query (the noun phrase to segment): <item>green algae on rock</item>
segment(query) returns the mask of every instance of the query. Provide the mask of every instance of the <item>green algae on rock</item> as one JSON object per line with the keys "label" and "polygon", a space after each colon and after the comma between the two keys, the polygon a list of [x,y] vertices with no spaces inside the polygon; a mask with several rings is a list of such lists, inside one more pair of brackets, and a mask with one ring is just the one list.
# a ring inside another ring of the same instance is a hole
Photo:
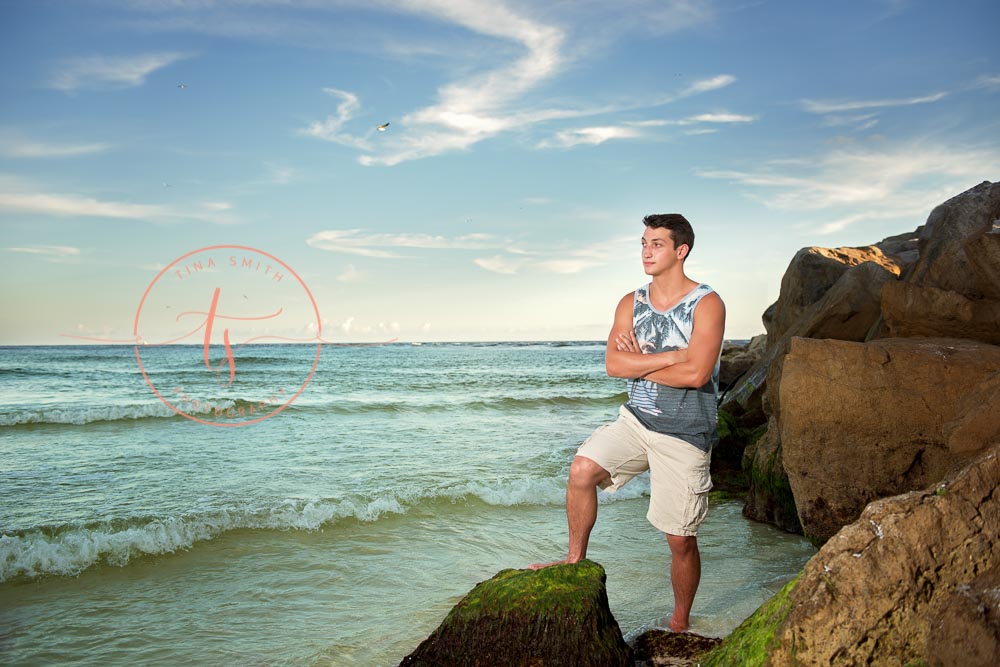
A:
{"label": "green algae on rock", "polygon": [[401,667],[443,665],[549,667],[562,666],[599,667],[632,666],[632,654],[608,605],[605,570],[598,564],[586,559],[578,563],[558,565],[535,571],[508,569],[477,585],[451,611],[437,629],[400,663]]}
{"label": "green algae on rock", "polygon": [[801,577],[797,577],[785,585],[782,589],[724,639],[722,644],[704,656],[701,661],[702,667],[729,667],[736,665],[747,667],[756,667],[765,663],[771,650],[777,646],[776,633],[788,616],[791,609],[790,596]]}

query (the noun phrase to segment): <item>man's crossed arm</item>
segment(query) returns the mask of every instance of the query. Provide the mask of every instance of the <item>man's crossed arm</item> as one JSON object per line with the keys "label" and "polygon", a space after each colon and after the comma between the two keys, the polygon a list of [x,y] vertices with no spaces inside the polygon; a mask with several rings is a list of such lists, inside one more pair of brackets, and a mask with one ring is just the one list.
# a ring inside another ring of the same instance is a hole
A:
{"label": "man's crossed arm", "polygon": [[688,348],[671,351],[652,353],[643,353],[632,329],[634,293],[630,293],[621,299],[616,310],[614,325],[609,335],[606,351],[606,368],[609,376],[632,379],[641,377],[656,383],[679,388],[700,388],[710,380],[722,345],[725,323],[725,307],[720,297],[713,291],[702,298],[694,311],[694,326]]}

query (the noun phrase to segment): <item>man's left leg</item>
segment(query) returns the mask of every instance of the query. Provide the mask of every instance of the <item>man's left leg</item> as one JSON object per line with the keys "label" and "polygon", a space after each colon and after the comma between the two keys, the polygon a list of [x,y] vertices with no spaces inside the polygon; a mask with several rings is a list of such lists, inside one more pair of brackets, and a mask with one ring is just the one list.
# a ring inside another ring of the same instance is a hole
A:
{"label": "man's left leg", "polygon": [[690,625],[689,618],[692,605],[700,580],[701,571],[700,554],[698,548],[696,536],[682,536],[666,534],[666,538],[671,552],[671,578],[675,604],[673,614],[669,622],[670,629],[676,632],[684,632],[688,630]]}

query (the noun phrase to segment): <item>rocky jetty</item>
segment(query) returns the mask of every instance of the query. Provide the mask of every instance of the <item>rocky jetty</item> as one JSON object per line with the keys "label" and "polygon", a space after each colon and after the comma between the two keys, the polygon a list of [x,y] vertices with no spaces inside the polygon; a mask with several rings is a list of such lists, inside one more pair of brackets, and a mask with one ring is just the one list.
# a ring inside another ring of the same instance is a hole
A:
{"label": "rocky jetty", "polygon": [[821,548],[800,575],[702,660],[702,665],[994,665],[1000,652],[1000,471],[1000,183],[985,182],[936,207],[922,227],[863,248],[805,248],[796,255],[783,279],[779,300],[763,314],[768,335],[765,352],[726,395],[720,415],[726,428],[765,429],[760,439],[747,439],[742,464],[751,482],[744,514],[806,535]]}
{"label": "rocky jetty", "polygon": [[[819,544],[858,516],[867,501],[912,490],[943,474],[941,460],[957,464],[986,447],[1000,430],[997,406],[1000,381],[990,370],[1000,342],[1000,183],[985,182],[934,208],[923,226],[863,248],[805,248],[797,253],[783,277],[778,301],[763,314],[767,337],[765,352],[726,395],[722,407],[727,416],[744,429],[766,424],[765,433],[742,450],[742,467],[750,483],[744,513],[751,519],[770,522],[792,532],[805,532]],[[966,370],[953,368],[950,347],[965,349]],[[896,402],[880,389],[882,381],[897,385]],[[951,339],[966,343],[915,343],[922,339]],[[808,429],[821,423],[832,430],[820,435]],[[831,467],[834,450],[847,457]],[[795,369],[784,389],[790,359]],[[839,392],[845,382],[857,391]],[[855,342],[860,346],[843,346],[838,341]],[[919,421],[923,429],[908,428]],[[844,493],[829,493],[836,486]]]}
{"label": "rocky jetty", "polygon": [[608,606],[605,570],[598,564],[585,559],[579,563],[553,566],[536,571],[507,569],[479,584],[456,605],[437,629],[400,663],[401,667],[460,665],[490,667],[501,665],[516,667],[632,667],[634,659]]}

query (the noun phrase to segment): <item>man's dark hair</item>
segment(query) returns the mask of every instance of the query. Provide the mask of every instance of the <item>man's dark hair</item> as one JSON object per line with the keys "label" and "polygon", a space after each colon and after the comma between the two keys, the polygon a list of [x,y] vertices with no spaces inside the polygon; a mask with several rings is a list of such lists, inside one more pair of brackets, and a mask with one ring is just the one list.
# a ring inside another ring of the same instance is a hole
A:
{"label": "man's dark hair", "polygon": [[669,214],[654,214],[648,215],[643,218],[643,224],[647,227],[667,229],[670,233],[675,247],[676,248],[683,244],[689,245],[688,256],[693,248],[695,235],[692,227],[690,223],[683,215],[674,213]]}

